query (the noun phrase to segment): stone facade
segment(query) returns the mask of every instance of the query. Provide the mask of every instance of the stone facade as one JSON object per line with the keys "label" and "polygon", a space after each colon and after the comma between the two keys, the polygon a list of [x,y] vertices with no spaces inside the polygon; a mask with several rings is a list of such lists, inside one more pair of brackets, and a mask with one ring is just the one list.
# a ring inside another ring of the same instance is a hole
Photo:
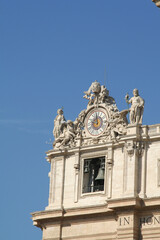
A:
{"label": "stone facade", "polygon": [[[87,108],[79,117],[79,120],[76,120],[70,124],[71,129],[67,127],[67,122],[63,116],[62,111],[59,119],[60,125],[56,124],[59,134],[55,136],[54,149],[47,152],[47,160],[51,165],[49,176],[50,180],[50,186],[48,206],[43,211],[32,213],[33,224],[43,230],[43,240],[73,239],[96,240],[105,239],[109,240],[118,239],[136,240],[147,239],[160,239],[160,125],[145,126],[140,123],[128,124],[126,117],[127,110],[119,112],[115,104],[114,99],[109,96],[108,90],[105,90],[105,94],[101,98],[102,86],[97,95],[93,86],[85,94],[85,98],[90,99]],[[65,134],[69,132],[73,133],[72,136]],[[93,130],[89,129],[92,124]]]}

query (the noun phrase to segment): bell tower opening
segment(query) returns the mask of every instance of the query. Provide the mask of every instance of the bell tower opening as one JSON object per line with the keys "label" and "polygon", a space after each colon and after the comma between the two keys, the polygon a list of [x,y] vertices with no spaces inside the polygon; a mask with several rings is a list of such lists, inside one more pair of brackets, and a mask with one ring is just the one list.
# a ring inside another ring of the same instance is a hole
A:
{"label": "bell tower opening", "polygon": [[100,157],[87,159],[84,159],[83,177],[83,188],[82,193],[90,193],[95,192],[104,191],[104,185],[105,161],[105,157],[104,156]]}

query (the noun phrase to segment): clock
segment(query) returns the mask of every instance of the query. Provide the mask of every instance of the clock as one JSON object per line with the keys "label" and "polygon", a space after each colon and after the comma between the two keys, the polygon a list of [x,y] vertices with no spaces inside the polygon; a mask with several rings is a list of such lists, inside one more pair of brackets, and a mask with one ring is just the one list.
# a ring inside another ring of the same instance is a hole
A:
{"label": "clock", "polygon": [[104,111],[100,109],[95,109],[93,110],[89,113],[87,118],[86,121],[86,128],[89,134],[89,135],[94,136],[98,136],[102,134],[105,130],[107,126],[108,122],[107,124],[107,116],[105,112],[106,111]]}

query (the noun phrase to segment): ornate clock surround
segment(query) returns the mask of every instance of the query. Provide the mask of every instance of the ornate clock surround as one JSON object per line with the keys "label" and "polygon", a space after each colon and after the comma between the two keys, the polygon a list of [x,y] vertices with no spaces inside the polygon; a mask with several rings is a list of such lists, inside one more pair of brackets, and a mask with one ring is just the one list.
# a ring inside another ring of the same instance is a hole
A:
{"label": "ornate clock surround", "polygon": [[87,108],[81,111],[75,121],[70,120],[66,121],[63,113],[63,109],[58,109],[56,117],[54,121],[54,128],[53,132],[55,139],[53,145],[54,149],[60,149],[85,146],[91,145],[117,141],[122,136],[126,135],[126,129],[128,122],[126,116],[129,110],[124,110],[120,112],[117,107],[116,103],[113,97],[109,96],[109,92],[105,86],[95,81],[93,82],[88,90],[84,92],[86,94],[82,97],[88,100]]}
{"label": "ornate clock surround", "polygon": [[107,110],[103,105],[99,105],[98,107],[93,107],[89,108],[86,114],[84,121],[84,127],[86,135],[86,137],[99,137],[104,134],[108,126],[108,124],[109,114]]}

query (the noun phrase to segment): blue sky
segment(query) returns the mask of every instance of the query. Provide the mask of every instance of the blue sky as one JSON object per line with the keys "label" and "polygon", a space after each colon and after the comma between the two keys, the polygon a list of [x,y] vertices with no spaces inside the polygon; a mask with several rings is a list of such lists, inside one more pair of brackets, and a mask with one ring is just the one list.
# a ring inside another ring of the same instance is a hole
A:
{"label": "blue sky", "polygon": [[0,7],[0,77],[1,81],[0,94],[0,133],[1,172],[0,176],[1,200],[1,238],[7,240],[14,239],[18,240],[41,239],[41,230],[32,226],[30,218],[30,212],[44,210],[48,203],[49,184],[48,179],[49,165],[45,159],[45,152],[52,148],[49,140],[53,141],[52,131],[57,109],[63,106],[66,119],[74,120],[81,110],[86,108],[87,102],[83,97],[83,91],[87,90],[92,82],[96,79],[102,84],[104,83],[104,73],[105,65],[107,74],[106,85],[110,92],[110,95],[114,97],[120,110],[127,108],[124,98],[127,91],[131,96],[133,88],[138,88],[141,96],[145,99],[145,106],[143,123],[148,125],[160,123],[159,99],[160,79],[160,68],[159,64],[160,54],[159,44],[160,40],[160,9],[155,6],[151,0],[136,0],[132,1],[124,0],[111,1],[107,0],[32,0],[25,1],[19,0],[1,0]]}

